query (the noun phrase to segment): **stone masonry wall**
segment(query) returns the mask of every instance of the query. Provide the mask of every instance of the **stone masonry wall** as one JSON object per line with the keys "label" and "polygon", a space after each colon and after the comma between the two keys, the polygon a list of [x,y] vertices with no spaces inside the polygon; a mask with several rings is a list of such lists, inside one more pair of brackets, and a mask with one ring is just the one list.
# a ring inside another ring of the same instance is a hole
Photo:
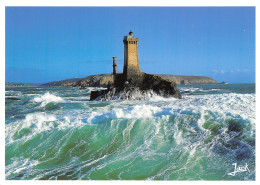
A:
{"label": "stone masonry wall", "polygon": [[128,39],[124,41],[125,47],[125,60],[126,60],[124,64],[124,72],[126,80],[131,81],[129,80],[134,80],[138,78],[139,78],[140,74],[139,64],[138,57],[138,48],[137,44],[138,42],[138,38],[126,38]]}

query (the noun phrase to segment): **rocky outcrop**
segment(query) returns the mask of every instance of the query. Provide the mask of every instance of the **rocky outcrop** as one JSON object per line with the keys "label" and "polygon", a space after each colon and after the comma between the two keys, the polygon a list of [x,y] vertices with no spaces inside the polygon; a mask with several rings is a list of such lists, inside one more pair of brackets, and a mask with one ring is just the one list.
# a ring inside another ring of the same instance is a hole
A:
{"label": "rocky outcrop", "polygon": [[[102,74],[98,75],[93,75],[83,78],[77,78],[59,81],[49,82],[41,85],[45,86],[68,86],[79,87],[83,84],[87,87],[105,87],[109,84],[107,83],[113,82],[113,75],[111,74]],[[154,74],[154,76],[158,76],[164,79],[169,81],[174,82],[178,85],[180,84],[184,85],[195,84],[217,84],[218,82],[209,77],[201,76],[192,76],[174,75],[158,74]]]}
{"label": "rocky outcrop", "polygon": [[88,87],[105,87],[107,86],[109,82],[113,82],[113,76],[110,74],[103,74],[99,75],[92,75],[82,79],[78,81],[77,82],[77,86],[81,86],[81,84],[83,84]]}
{"label": "rocky outcrop", "polygon": [[203,76],[191,76],[179,75],[175,75],[159,74],[155,74],[163,78],[164,79],[166,79],[176,82],[176,84],[188,85],[193,84],[217,84],[218,82],[209,77]]}
{"label": "rocky outcrop", "polygon": [[180,84],[183,85],[190,85],[189,81],[187,80],[182,80]]}
{"label": "rocky outcrop", "polygon": [[77,82],[82,79],[84,78],[74,78],[72,79],[68,79],[59,81],[55,81],[42,84],[42,86],[77,86]]}
{"label": "rocky outcrop", "polygon": [[[176,86],[176,83],[172,81],[164,79],[162,77],[155,75],[150,74],[142,73],[142,76],[138,83],[129,81],[124,81],[124,83],[109,84],[107,90],[97,91],[92,91],[91,94],[90,100],[103,100],[124,99],[141,99],[154,95],[154,94],[159,95],[165,97],[170,97],[181,98],[180,92],[179,91]],[[120,76],[116,77],[120,79]]]}
{"label": "rocky outcrop", "polygon": [[5,87],[17,87],[26,86],[30,86],[28,87],[33,86],[34,87],[35,86],[39,86],[43,84],[39,83],[19,83],[9,82],[5,82]]}
{"label": "rocky outcrop", "polygon": [[151,90],[157,94],[166,97],[170,97],[172,96],[177,98],[181,98],[180,93],[176,86],[176,83],[173,81],[166,79],[163,78],[157,75],[147,74],[145,74],[143,80],[142,84],[140,88],[142,90],[147,91]]}
{"label": "rocky outcrop", "polygon": [[109,82],[113,82],[113,76],[110,74],[102,74],[98,75],[93,75],[83,78],[78,78],[63,80],[59,81],[55,81],[43,84],[41,85],[44,86],[66,86],[77,87],[81,87],[82,85],[86,87],[106,87]]}

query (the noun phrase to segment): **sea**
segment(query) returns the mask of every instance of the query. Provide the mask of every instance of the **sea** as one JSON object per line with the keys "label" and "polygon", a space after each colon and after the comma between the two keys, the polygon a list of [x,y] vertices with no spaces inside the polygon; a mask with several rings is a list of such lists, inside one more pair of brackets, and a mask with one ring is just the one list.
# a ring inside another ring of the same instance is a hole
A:
{"label": "sea", "polygon": [[5,92],[5,176],[6,180],[183,180],[187,181],[194,180],[223,180],[230,181],[235,180],[255,181],[255,84],[215,84],[211,85],[178,85],[182,99],[166,98],[150,93],[143,98],[131,100],[89,101],[91,91],[102,89],[91,87],[80,89],[76,87],[6,87]]}

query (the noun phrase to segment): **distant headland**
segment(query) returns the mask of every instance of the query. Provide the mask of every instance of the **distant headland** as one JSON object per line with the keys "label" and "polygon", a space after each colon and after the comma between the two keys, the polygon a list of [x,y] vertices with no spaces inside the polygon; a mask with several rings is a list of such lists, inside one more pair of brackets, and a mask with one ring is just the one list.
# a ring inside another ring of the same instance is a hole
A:
{"label": "distant headland", "polygon": [[29,87],[33,86],[31,87],[38,86],[42,85],[42,83],[24,83],[10,82],[5,82],[5,87],[18,87],[31,86]]}
{"label": "distant headland", "polygon": [[[54,86],[75,87],[107,87],[108,84],[112,82],[113,84],[113,74],[100,74],[98,75],[92,75],[82,78],[75,78],[58,81],[54,81],[42,84],[42,86]],[[161,78],[169,80],[174,82],[178,85],[184,85],[203,84],[217,84],[219,83],[215,80],[209,77],[203,76],[194,76],[178,75],[158,74],[152,74],[155,75],[160,76]]]}

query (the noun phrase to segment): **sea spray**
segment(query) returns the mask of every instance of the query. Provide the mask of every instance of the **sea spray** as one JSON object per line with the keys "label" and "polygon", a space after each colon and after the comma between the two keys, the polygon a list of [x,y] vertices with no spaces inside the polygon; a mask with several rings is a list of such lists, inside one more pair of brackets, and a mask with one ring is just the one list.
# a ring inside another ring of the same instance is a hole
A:
{"label": "sea spray", "polygon": [[47,93],[46,93],[43,95],[39,97],[35,97],[32,101],[39,103],[41,103],[41,107],[45,106],[46,105],[51,102],[55,102],[59,103],[60,102],[64,102],[64,100],[60,97],[58,97],[49,93],[48,91]]}

